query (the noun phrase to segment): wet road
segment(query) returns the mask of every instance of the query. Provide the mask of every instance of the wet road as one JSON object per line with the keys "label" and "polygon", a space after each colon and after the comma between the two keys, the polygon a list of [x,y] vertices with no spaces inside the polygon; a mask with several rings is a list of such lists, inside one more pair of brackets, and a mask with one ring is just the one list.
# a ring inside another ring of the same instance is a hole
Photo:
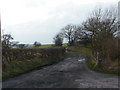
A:
{"label": "wet road", "polygon": [[8,81],[3,82],[3,88],[118,88],[118,76],[114,75],[100,73],[89,70],[85,65],[85,59],[86,61],[85,55],[76,53],[69,53],[70,55],[70,57],[56,64],[50,65],[51,66],[46,66],[41,69],[38,69],[25,74],[19,76],[8,80]]}

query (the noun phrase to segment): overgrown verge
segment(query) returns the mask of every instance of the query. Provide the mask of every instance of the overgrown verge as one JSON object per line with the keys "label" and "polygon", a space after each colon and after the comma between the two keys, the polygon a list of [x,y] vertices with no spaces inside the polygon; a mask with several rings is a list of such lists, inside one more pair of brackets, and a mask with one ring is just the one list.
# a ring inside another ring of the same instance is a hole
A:
{"label": "overgrown verge", "polygon": [[[37,68],[41,68],[43,66],[48,65],[59,62],[59,61],[63,60],[66,56],[65,52],[65,48],[63,47],[56,47],[52,48],[47,48],[40,50],[42,49],[20,49],[16,51],[17,50],[11,50],[11,53],[9,51],[9,55],[10,54],[12,54],[8,56],[12,58],[9,58],[7,61],[5,57],[3,57],[5,61],[4,60],[3,68],[2,77],[3,81],[16,76],[26,72],[28,72]],[[29,54],[33,56],[31,56],[27,55]],[[16,52],[16,53],[13,54],[13,52]],[[16,55],[20,55],[19,57]],[[17,52],[18,51],[20,50],[20,52]],[[19,53],[21,54],[18,54]]]}
{"label": "overgrown verge", "polygon": [[[88,56],[87,61],[86,61],[86,64],[88,68],[97,72],[106,73],[106,74],[116,74],[116,75],[120,75],[120,72],[118,67],[120,66],[118,64],[120,63],[116,61],[116,62],[111,62],[111,65],[109,65],[109,67],[106,67],[101,64],[97,64],[94,62],[92,57]],[[114,67],[117,67],[116,69]],[[110,69],[109,67],[111,67]],[[114,65],[114,66],[113,65]],[[113,66],[113,67],[112,66]]]}
{"label": "overgrown verge", "polygon": [[114,61],[108,61],[105,63],[106,62],[99,63],[95,61],[93,56],[92,55],[92,51],[89,45],[87,47],[83,45],[78,45],[80,46],[73,46],[68,48],[68,51],[76,52],[80,53],[85,54],[87,58],[86,62],[86,66],[90,69],[95,71],[98,72],[109,74],[113,74],[120,75],[120,71],[118,70],[119,68],[120,62],[118,60]]}
{"label": "overgrown verge", "polygon": [[88,56],[92,54],[92,52],[90,48],[90,45],[85,46],[82,44],[78,46],[72,46],[68,47],[68,51],[76,52],[84,54]]}
{"label": "overgrown verge", "polygon": [[63,58],[57,59],[48,59],[50,58],[42,59],[37,59],[39,58],[29,60],[21,61],[13,61],[9,64],[7,66],[4,70],[3,68],[2,77],[3,81],[16,76],[30,71],[35,69],[40,68],[43,66],[50,65],[58,62],[64,59],[66,56],[61,57]]}

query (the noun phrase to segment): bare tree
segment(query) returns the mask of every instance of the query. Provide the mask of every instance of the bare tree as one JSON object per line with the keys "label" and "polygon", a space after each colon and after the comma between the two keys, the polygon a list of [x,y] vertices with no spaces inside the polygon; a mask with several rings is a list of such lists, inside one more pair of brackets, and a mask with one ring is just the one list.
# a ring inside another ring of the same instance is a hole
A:
{"label": "bare tree", "polygon": [[84,44],[89,42],[90,40],[89,41],[90,36],[90,32],[87,32],[86,29],[85,31],[81,25],[79,26],[77,26],[77,28],[74,32],[73,39],[74,37],[74,42],[79,44],[80,42],[84,43]]}
{"label": "bare tree", "polygon": [[62,27],[62,31],[64,35],[64,37],[68,39],[68,42],[70,46],[72,45],[75,38],[74,37],[74,33],[76,32],[74,32],[76,29],[76,25],[70,24],[69,24],[63,28]]}
{"label": "bare tree", "polygon": [[83,24],[85,30],[92,32],[91,37],[92,44],[92,48],[93,52],[98,53],[104,56],[109,54],[107,53],[106,55],[105,50],[106,48],[106,52],[108,48],[107,47],[110,43],[107,44],[106,41],[108,41],[111,37],[111,42],[113,37],[114,39],[114,34],[117,30],[117,23],[116,16],[114,11],[110,9],[102,10],[103,9],[99,9],[95,11],[94,11],[91,17],[86,20]]}

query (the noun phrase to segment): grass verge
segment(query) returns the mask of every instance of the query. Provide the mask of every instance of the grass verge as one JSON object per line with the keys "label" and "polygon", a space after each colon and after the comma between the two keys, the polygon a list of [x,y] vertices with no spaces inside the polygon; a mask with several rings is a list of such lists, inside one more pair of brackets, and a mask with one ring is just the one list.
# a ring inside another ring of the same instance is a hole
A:
{"label": "grass verge", "polygon": [[30,60],[26,60],[22,61],[23,60],[19,61],[15,60],[12,61],[8,64],[7,64],[6,68],[3,69],[2,76],[2,80],[4,81],[19,75],[24,73],[29,72],[35,69],[40,68],[44,66],[53,64],[58,62],[66,58],[67,56],[68,55],[64,55],[64,56],[58,59],[54,58],[56,59],[52,58],[54,59],[45,58],[47,59],[41,59],[35,58]]}
{"label": "grass verge", "polygon": [[68,46],[68,51],[76,52],[81,53],[87,55],[91,55],[92,52],[90,48],[88,48],[81,46],[83,47],[77,46],[75,47],[73,46],[69,47]]}
{"label": "grass verge", "polygon": [[[88,68],[94,71],[108,74],[113,74],[120,75],[120,72],[117,68],[116,70],[108,69],[103,68],[102,65],[98,64],[96,65],[94,61],[93,60],[92,55],[92,51],[89,44],[87,47],[82,44],[83,45],[76,46],[68,47],[68,51],[77,52],[83,54],[85,54],[87,56],[86,65]],[[116,63],[118,62],[113,62]]]}
{"label": "grass verge", "polygon": [[91,61],[93,60],[89,57],[87,61],[86,60],[86,64],[88,68],[97,72],[99,72],[109,74],[113,74],[120,75],[120,71],[117,69],[113,70],[115,69],[108,69],[102,68],[104,67],[100,64],[95,65],[95,63]]}

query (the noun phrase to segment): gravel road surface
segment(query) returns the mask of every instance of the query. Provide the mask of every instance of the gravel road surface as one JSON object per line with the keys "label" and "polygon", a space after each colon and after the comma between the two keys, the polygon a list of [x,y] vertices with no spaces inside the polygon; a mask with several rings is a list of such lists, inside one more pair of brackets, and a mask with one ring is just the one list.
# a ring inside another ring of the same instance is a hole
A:
{"label": "gravel road surface", "polygon": [[28,73],[23,74],[14,78],[12,78],[8,80],[3,82],[3,88],[118,88],[118,78],[120,78],[116,75],[106,74],[95,72],[90,70],[86,67],[85,62],[86,60],[85,55],[71,52],[69,57],[66,59],[56,64],[50,65],[51,66],[46,66],[40,69],[35,70]]}

